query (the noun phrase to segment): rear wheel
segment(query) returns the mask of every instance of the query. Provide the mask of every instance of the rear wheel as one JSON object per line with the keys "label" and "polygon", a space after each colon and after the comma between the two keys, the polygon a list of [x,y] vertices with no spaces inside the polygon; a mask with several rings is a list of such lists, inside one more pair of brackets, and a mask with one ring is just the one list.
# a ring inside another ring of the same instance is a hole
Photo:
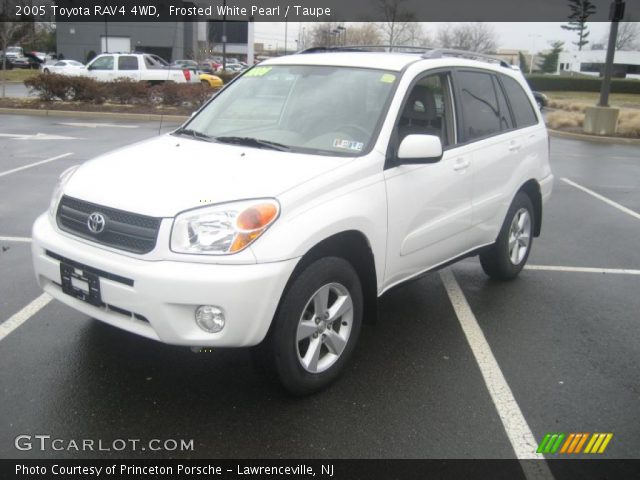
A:
{"label": "rear wheel", "polygon": [[518,192],[510,207],[496,242],[480,254],[480,262],[485,273],[492,278],[502,280],[514,279],[520,272],[526,263],[531,249],[533,237],[534,211],[532,203],[528,195],[523,192]]}
{"label": "rear wheel", "polygon": [[327,257],[312,263],[299,275],[284,296],[274,322],[273,329],[268,340],[273,366],[282,384],[289,392],[299,395],[310,394],[327,386],[338,377],[352,353],[359,335],[362,320],[363,302],[362,290],[359,278],[353,267],[346,260],[335,257]]}

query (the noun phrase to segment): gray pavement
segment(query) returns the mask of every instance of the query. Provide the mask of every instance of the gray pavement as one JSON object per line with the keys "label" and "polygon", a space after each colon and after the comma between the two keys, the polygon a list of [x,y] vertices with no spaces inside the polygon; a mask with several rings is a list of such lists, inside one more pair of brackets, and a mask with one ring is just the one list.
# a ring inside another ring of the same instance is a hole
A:
{"label": "gray pavement", "polygon": [[[334,386],[312,397],[293,399],[255,367],[249,351],[232,349],[200,354],[137,337],[103,324],[52,301],[0,342],[0,458],[85,457],[122,457],[121,452],[20,452],[13,447],[15,436],[45,434],[67,439],[164,438],[194,439],[194,452],[125,451],[127,457],[316,458],[514,458],[514,450],[438,273],[429,274],[383,295],[379,323],[364,329],[351,366]],[[640,430],[638,421],[640,345],[640,275],[563,271],[527,270],[513,283],[490,282],[474,258],[451,267],[530,429],[538,441],[548,432],[612,432],[614,436],[603,458],[639,458]],[[554,193],[545,213],[542,237],[535,240],[530,265],[640,270],[640,220],[562,181],[564,177],[639,213],[640,209],[640,147],[590,144],[552,138],[552,166],[557,179]],[[45,134],[74,139],[19,139],[0,135],[0,237],[28,237],[33,219],[46,209],[55,180],[64,169],[100,153],[158,134],[158,123],[118,122],[135,128],[71,126],[63,123],[108,123],[96,121],[0,115],[0,134],[17,135]],[[0,323],[9,318],[40,295],[31,270],[29,243],[0,241]],[[68,157],[2,176],[2,172],[69,152]]]}

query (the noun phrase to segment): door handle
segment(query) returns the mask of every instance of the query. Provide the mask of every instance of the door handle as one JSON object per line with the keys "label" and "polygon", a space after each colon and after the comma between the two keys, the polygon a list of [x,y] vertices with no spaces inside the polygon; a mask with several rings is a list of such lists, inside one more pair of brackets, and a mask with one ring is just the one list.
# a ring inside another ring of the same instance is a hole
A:
{"label": "door handle", "polygon": [[457,160],[456,161],[453,167],[454,172],[455,171],[463,171],[467,169],[470,165],[470,164],[469,160],[462,158]]}
{"label": "door handle", "polygon": [[516,143],[511,143],[508,148],[510,152],[515,152],[519,150],[520,150],[521,146],[520,144]]}

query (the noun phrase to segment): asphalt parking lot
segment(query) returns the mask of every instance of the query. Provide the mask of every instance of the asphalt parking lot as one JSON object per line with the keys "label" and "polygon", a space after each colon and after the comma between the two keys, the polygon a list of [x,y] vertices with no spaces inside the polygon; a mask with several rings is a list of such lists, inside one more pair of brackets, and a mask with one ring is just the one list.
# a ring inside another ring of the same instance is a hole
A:
{"label": "asphalt parking lot", "polygon": [[194,451],[125,451],[127,457],[288,458],[516,458],[528,446],[516,438],[529,432],[539,442],[547,432],[613,432],[613,437],[602,458],[638,458],[640,450],[640,372],[640,212],[640,146],[592,144],[553,138],[551,144],[555,189],[544,215],[542,238],[535,239],[528,269],[515,281],[506,284],[488,280],[476,259],[464,260],[443,274],[434,272],[382,296],[380,320],[376,325],[365,327],[350,368],[332,388],[308,398],[291,398],[256,368],[248,350],[224,350],[200,354],[137,337],[92,320],[55,301],[43,300],[32,273],[29,238],[31,223],[47,206],[57,175],[70,166],[117,147],[158,134],[159,124],[78,119],[0,115],[0,332],[0,458],[122,457],[122,452],[17,451],[14,445],[15,436],[44,434],[63,439],[194,439]]}

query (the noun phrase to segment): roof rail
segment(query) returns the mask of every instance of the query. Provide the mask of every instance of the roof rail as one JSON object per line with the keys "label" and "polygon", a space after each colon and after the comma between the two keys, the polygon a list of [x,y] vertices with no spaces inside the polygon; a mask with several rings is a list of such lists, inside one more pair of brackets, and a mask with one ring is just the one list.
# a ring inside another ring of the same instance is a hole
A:
{"label": "roof rail", "polygon": [[315,46],[298,51],[297,54],[317,53],[336,52],[388,52],[407,53],[407,51],[418,53],[424,53],[433,49],[430,47],[410,46],[402,45],[351,45],[349,46]]}
{"label": "roof rail", "polygon": [[437,48],[430,50],[422,55],[423,58],[428,59],[447,57],[457,57],[491,62],[496,63],[503,67],[510,68],[511,70],[511,65],[502,59],[490,55],[477,52],[453,49]]}
{"label": "roof rail", "polygon": [[448,57],[456,57],[496,63],[503,67],[511,69],[513,67],[504,60],[494,56],[482,53],[464,50],[444,48],[411,46],[401,45],[355,45],[351,46],[317,46],[304,49],[295,53],[300,54],[323,53],[332,52],[375,52],[422,53],[422,58],[429,59]]}

